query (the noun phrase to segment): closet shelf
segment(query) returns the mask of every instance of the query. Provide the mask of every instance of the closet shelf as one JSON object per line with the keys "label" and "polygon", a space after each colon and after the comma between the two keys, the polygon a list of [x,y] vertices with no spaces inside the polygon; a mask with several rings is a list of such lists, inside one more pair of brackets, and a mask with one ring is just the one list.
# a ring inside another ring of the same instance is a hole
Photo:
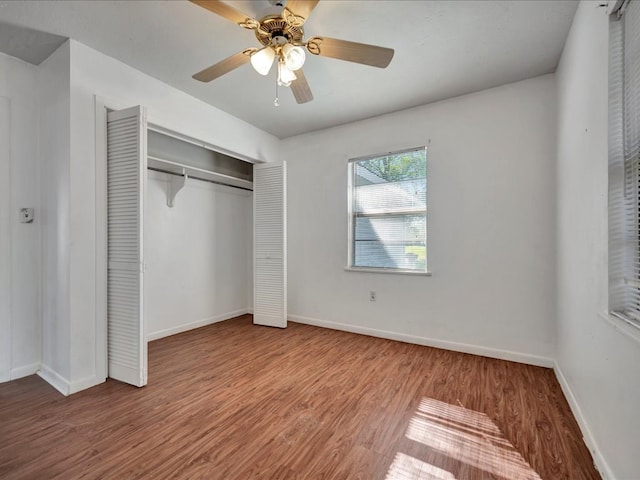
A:
{"label": "closet shelf", "polygon": [[176,175],[198,179],[253,191],[253,182],[246,180],[200,168],[195,167],[185,164],[148,155],[147,159],[148,167],[153,169],[162,171]]}

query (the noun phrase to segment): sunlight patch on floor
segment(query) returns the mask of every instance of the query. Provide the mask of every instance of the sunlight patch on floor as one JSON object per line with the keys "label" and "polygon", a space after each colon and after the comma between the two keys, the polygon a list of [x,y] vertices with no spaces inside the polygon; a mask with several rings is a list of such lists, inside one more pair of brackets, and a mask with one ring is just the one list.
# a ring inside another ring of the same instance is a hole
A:
{"label": "sunlight patch on floor", "polygon": [[386,476],[385,480],[456,480],[453,474],[403,453],[398,452],[395,457],[393,462]]}
{"label": "sunlight patch on floor", "polygon": [[[486,414],[427,398],[424,398],[410,422],[406,432],[406,437],[428,447],[447,458],[447,464],[458,462],[475,468],[505,479],[540,480],[539,476],[523,458],[510,442],[506,440],[498,428]],[[425,478],[455,478],[450,473],[450,477],[424,476],[387,477],[415,480]]]}

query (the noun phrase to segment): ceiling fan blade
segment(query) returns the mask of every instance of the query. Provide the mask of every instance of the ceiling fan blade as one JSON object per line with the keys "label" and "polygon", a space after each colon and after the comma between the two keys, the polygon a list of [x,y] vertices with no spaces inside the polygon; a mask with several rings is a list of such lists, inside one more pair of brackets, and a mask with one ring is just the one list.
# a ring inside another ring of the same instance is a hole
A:
{"label": "ceiling fan blade", "polygon": [[252,17],[218,0],[190,0],[191,2],[239,25],[243,26],[248,23],[254,24],[250,21],[252,21],[258,24]]}
{"label": "ceiling fan blade", "polygon": [[287,0],[282,16],[288,24],[294,27],[298,27],[302,26],[318,3],[320,0]]}
{"label": "ceiling fan blade", "polygon": [[202,82],[209,82],[249,62],[251,53],[257,49],[248,49],[246,50],[235,54],[191,76],[195,79]]}
{"label": "ceiling fan blade", "polygon": [[298,104],[306,103],[313,100],[313,96],[302,69],[299,69],[294,72],[296,76],[296,80],[291,83],[290,87]]}
{"label": "ceiling fan blade", "polygon": [[394,53],[393,49],[343,40],[326,37],[313,37],[307,41],[307,48],[310,53],[317,55],[383,68],[387,67],[393,57]]}

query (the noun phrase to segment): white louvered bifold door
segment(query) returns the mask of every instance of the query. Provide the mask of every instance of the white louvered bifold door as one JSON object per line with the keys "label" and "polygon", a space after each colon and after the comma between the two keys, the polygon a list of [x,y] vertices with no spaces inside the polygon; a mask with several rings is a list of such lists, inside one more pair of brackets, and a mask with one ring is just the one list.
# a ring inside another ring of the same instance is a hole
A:
{"label": "white louvered bifold door", "polygon": [[107,134],[108,206],[108,270],[107,301],[108,335],[108,376],[115,379],[140,387],[147,383],[147,346],[143,322],[143,204],[146,175],[146,122],[144,112],[140,106],[108,113]]}
{"label": "white louvered bifold door", "polygon": [[286,162],[254,165],[253,187],[254,191],[254,303],[253,312],[255,324],[284,328],[287,324],[287,274],[286,251]]}

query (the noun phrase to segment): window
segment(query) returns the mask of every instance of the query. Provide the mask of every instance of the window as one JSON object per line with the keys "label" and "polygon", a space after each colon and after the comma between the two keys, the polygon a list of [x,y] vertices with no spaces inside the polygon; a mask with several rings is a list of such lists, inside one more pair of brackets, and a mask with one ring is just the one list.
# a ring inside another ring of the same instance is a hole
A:
{"label": "window", "polygon": [[427,250],[426,245],[427,225],[426,221],[427,205],[427,187],[426,148],[422,147],[404,151],[349,160],[349,268],[354,269],[373,269],[380,271],[427,273]]}
{"label": "window", "polygon": [[609,120],[610,133],[609,150],[609,308],[611,313],[640,328],[640,237],[639,233],[640,217],[640,2],[622,2],[622,6],[613,12],[610,25]]}

